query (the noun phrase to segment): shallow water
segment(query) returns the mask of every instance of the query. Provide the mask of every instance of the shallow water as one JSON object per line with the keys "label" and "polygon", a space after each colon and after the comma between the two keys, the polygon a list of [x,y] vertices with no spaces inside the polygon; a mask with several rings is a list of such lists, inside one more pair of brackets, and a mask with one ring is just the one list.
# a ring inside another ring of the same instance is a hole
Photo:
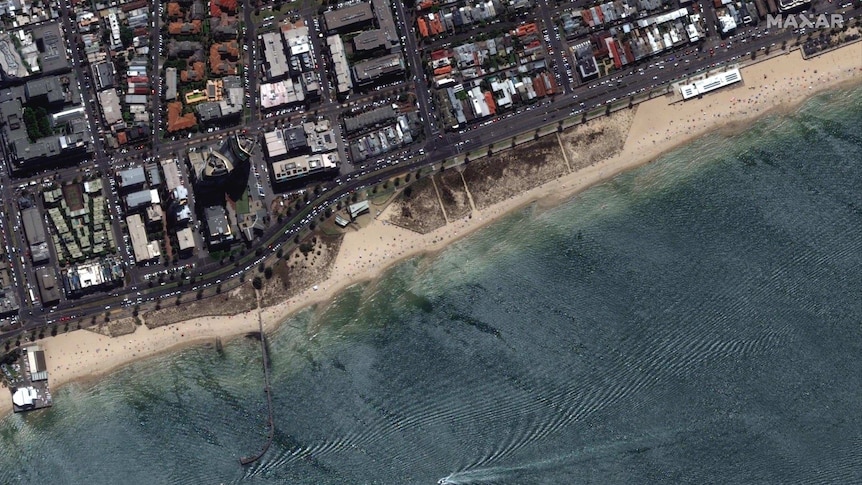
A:
{"label": "shallow water", "polygon": [[274,445],[261,462],[242,469],[237,460],[258,450],[266,434],[258,342],[243,339],[225,346],[223,354],[201,347],[136,363],[92,386],[72,385],[57,392],[52,410],[8,417],[0,423],[0,483],[271,483],[347,484],[364,483],[862,483],[862,115],[862,89],[820,96],[787,117],[764,119],[736,138],[707,138],[651,164],[589,190],[556,209],[521,211],[435,255],[403,262],[377,281],[347,289],[329,306],[292,317],[271,339],[277,432]]}

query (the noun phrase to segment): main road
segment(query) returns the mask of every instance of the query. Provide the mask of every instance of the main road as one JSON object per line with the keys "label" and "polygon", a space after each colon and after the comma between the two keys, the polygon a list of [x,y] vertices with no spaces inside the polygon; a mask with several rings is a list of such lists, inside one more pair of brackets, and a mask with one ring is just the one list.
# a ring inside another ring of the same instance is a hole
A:
{"label": "main road", "polygon": [[252,14],[253,8],[251,0],[244,0],[243,5],[246,53],[248,60],[244,70],[246,74],[248,82],[245,92],[246,100],[246,105],[249,110],[249,115],[251,120],[258,120],[258,109],[257,100],[259,71],[257,67],[256,44],[255,24],[252,20]]}
{"label": "main road", "polygon": [[162,0],[152,0],[150,41],[151,45],[150,50],[151,57],[150,62],[150,70],[149,79],[154,87],[151,91],[152,135],[152,152],[156,153],[159,147],[162,130],[161,129],[161,99],[163,91],[163,78],[161,74],[161,49],[160,24],[162,9]]}
{"label": "main road", "polygon": [[12,168],[3,165],[0,180],[0,188],[4,202],[4,209],[0,215],[0,230],[3,234],[3,250],[10,261],[13,274],[15,279],[13,287],[21,309],[28,298],[24,291],[25,285],[23,279],[27,273],[25,265],[21,256],[23,248],[27,247],[22,238],[21,220],[11,178],[7,171]]}
{"label": "main road", "polygon": [[414,75],[412,80],[415,84],[415,91],[419,106],[420,114],[424,122],[425,136],[426,141],[432,141],[433,135],[437,135],[436,124],[436,118],[430,106],[430,91],[427,86],[426,77],[422,67],[421,54],[417,46],[415,35],[410,31],[413,25],[405,12],[403,2],[401,1],[394,1],[395,6],[398,17],[399,26],[402,32],[402,38],[405,49],[405,55],[408,56],[410,72]]}
{"label": "main road", "polygon": [[[564,47],[556,32],[555,25],[551,16],[551,10],[547,3],[547,0],[538,0],[537,7],[544,23],[549,41],[549,46],[554,50],[553,58],[557,68],[558,72],[563,72],[566,65],[563,58],[564,53]],[[571,82],[571,78],[565,75],[561,75],[564,93],[568,94],[572,92]]]}
{"label": "main road", "polygon": [[[110,159],[106,154],[104,147],[103,138],[100,134],[102,130],[97,124],[98,117],[93,108],[94,102],[83,102],[84,107],[94,147],[94,160],[105,189],[110,188]],[[128,253],[128,248],[125,243],[119,224],[120,216],[117,210],[118,204],[117,195],[113,192],[105,190],[107,196],[110,216],[114,223],[111,225],[119,252],[125,258]],[[81,57],[77,43],[70,48],[72,55],[72,68],[79,82],[84,82],[83,89],[87,90],[81,93],[82,98],[97,99],[91,85],[87,80],[90,77],[83,72]],[[66,0],[61,0],[59,3],[61,8],[62,20],[67,39],[76,38],[77,32],[71,19]]]}

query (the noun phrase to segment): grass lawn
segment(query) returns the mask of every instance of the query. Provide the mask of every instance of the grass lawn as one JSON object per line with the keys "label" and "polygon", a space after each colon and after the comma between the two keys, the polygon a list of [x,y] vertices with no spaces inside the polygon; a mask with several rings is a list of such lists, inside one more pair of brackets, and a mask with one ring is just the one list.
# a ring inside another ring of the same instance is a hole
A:
{"label": "grass lawn", "polygon": [[235,208],[237,215],[245,214],[249,213],[250,199],[249,191],[247,187],[241,197],[236,202],[236,206]]}

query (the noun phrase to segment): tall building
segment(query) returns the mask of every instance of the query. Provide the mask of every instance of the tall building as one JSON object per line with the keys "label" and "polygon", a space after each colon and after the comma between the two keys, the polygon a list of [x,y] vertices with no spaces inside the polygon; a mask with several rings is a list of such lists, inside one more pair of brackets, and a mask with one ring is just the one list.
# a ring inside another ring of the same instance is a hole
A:
{"label": "tall building", "polygon": [[230,178],[235,168],[248,162],[254,145],[254,140],[238,135],[234,135],[226,139],[222,145],[217,149],[210,147],[195,151],[188,152],[189,161],[192,166],[195,185],[199,187],[216,187],[224,185]]}

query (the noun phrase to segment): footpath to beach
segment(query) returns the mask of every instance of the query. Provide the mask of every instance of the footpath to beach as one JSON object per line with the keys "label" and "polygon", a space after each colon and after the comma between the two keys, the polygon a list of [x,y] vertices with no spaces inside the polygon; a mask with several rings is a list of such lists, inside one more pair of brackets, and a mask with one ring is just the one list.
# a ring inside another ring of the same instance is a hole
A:
{"label": "footpath to beach", "polygon": [[[721,130],[729,134],[740,129],[749,121],[770,112],[792,108],[816,92],[862,81],[862,43],[858,42],[809,60],[803,60],[798,50],[743,68],[743,84],[706,95],[702,98],[670,104],[678,98],[662,97],[639,104],[622,151],[615,156],[564,176],[544,185],[445,225],[426,234],[419,234],[385,222],[380,218],[374,219],[368,226],[345,235],[329,278],[310,289],[286,301],[263,310],[264,329],[271,331],[290,314],[308,306],[329,301],[339,291],[353,284],[373,279],[389,266],[408,257],[439,250],[454,241],[517,209],[537,201],[550,205],[568,199],[575,193],[624,171],[654,160],[662,154],[703,135]],[[140,325],[132,334],[114,338],[84,330],[59,335],[39,341],[45,351],[52,389],[74,381],[97,377],[133,361],[185,346],[234,337],[259,330],[256,312],[227,317],[204,317],[152,329]],[[0,397],[0,415],[11,411],[11,399]]]}

